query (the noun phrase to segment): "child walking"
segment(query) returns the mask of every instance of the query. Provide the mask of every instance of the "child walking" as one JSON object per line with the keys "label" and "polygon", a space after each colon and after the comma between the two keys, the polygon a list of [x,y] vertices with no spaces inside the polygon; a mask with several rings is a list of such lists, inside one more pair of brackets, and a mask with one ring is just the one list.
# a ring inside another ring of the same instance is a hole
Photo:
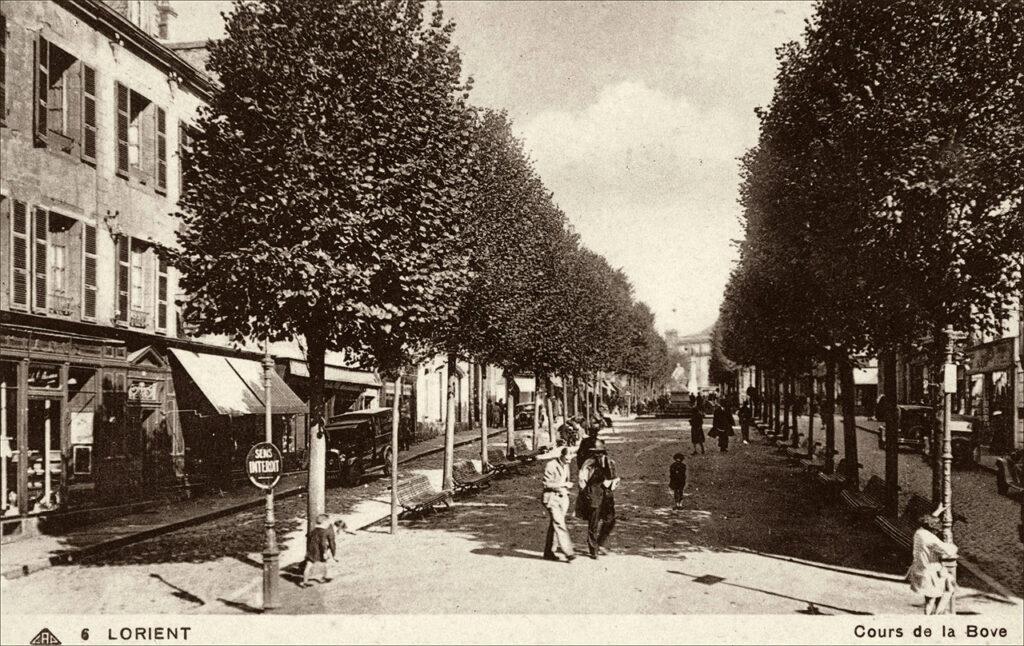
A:
{"label": "child walking", "polygon": [[687,482],[687,466],[684,461],[684,454],[680,452],[673,455],[673,462],[670,467],[670,487],[673,491],[674,497],[674,509],[681,509],[683,495]]}
{"label": "child walking", "polygon": [[316,526],[309,533],[307,538],[305,566],[300,587],[309,587],[311,579],[324,583],[331,581],[327,574],[327,555],[329,551],[332,560],[337,561],[337,548],[334,527],[327,514],[321,514],[316,517]]}

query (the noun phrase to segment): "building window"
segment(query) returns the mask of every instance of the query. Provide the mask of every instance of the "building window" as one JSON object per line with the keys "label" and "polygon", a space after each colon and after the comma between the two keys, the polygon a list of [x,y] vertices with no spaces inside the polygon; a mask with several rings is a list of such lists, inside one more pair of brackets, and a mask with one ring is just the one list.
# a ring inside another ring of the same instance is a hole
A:
{"label": "building window", "polygon": [[36,65],[37,69],[35,89],[35,135],[38,144],[58,149],[68,153],[72,153],[80,135],[82,86],[81,69],[75,57],[41,37],[36,40]]}
{"label": "building window", "polygon": [[117,263],[116,286],[118,304],[115,319],[120,324],[140,328],[148,328],[150,324],[151,309],[148,305],[153,298],[148,286],[152,280],[150,265],[151,248],[143,242],[127,237],[120,237],[116,243]]}
{"label": "building window", "polygon": [[126,178],[131,177],[146,185],[155,184],[157,191],[166,191],[166,112],[146,97],[119,83],[115,83],[116,121],[116,170],[119,175]]}
{"label": "building window", "polygon": [[168,266],[166,260],[162,257],[158,257],[157,263],[156,308],[156,323],[155,327],[158,332],[166,333],[168,326]]}
{"label": "building window", "polygon": [[184,192],[185,180],[185,175],[189,169],[188,158],[192,153],[194,144],[196,139],[196,130],[184,122],[179,120],[178,127],[178,159],[179,181],[179,192]]}
{"label": "building window", "polygon": [[98,285],[97,274],[98,257],[97,248],[97,229],[94,225],[86,224],[83,228],[83,264],[82,281],[83,285],[82,304],[82,319],[92,320],[96,319]]}

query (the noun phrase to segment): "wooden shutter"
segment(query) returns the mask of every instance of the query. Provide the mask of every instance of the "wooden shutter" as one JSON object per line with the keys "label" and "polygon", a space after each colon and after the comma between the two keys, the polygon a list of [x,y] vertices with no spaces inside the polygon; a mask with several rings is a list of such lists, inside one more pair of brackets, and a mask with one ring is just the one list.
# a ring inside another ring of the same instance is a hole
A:
{"label": "wooden shutter", "polygon": [[166,114],[163,108],[156,107],[156,182],[157,190],[163,191],[167,191],[167,152],[166,129]]}
{"label": "wooden shutter", "polygon": [[25,202],[13,199],[12,234],[12,308],[27,310],[29,306],[29,223],[28,210]]}
{"label": "wooden shutter", "polygon": [[168,305],[167,301],[168,289],[168,267],[164,258],[158,255],[157,288],[157,296],[156,329],[160,331],[166,331],[168,318]]}
{"label": "wooden shutter", "polygon": [[90,319],[96,319],[97,299],[97,228],[91,224],[85,224],[83,232],[83,318]]}
{"label": "wooden shutter", "polygon": [[117,240],[117,270],[115,278],[117,290],[117,310],[115,320],[127,322],[128,318],[129,304],[130,245],[130,238],[126,236],[120,236]]}
{"label": "wooden shutter", "polygon": [[45,143],[48,129],[47,127],[49,80],[49,44],[44,38],[38,37],[35,43],[35,66],[36,70],[34,92],[34,134],[38,143]]}
{"label": "wooden shutter", "polygon": [[6,46],[7,40],[6,17],[0,14],[0,123],[4,123],[7,115],[6,102]]}
{"label": "wooden shutter", "polygon": [[128,139],[129,121],[129,92],[127,87],[115,81],[116,121],[115,127],[116,141],[116,172],[121,175],[127,177],[129,165],[129,143]]}
{"label": "wooden shutter", "polygon": [[37,207],[34,212],[33,225],[34,234],[33,251],[34,284],[33,289],[33,310],[39,312],[46,312],[48,303],[48,261],[47,257],[48,243],[48,211]]}
{"label": "wooden shutter", "polygon": [[96,159],[97,133],[96,106],[96,74],[95,69],[83,63],[81,67],[82,79],[82,131],[81,156],[83,160],[95,163]]}

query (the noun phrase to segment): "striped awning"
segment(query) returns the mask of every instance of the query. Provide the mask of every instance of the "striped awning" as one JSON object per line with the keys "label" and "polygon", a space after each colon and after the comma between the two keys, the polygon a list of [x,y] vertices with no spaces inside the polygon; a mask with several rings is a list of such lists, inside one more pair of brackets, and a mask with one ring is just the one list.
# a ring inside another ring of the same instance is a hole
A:
{"label": "striped awning", "polygon": [[[219,414],[233,416],[264,414],[265,389],[263,383],[263,367],[258,361],[200,353],[171,347],[170,351],[181,364],[187,374]],[[307,406],[300,400],[275,371],[271,371],[271,411],[276,414],[301,414],[307,412]]]}

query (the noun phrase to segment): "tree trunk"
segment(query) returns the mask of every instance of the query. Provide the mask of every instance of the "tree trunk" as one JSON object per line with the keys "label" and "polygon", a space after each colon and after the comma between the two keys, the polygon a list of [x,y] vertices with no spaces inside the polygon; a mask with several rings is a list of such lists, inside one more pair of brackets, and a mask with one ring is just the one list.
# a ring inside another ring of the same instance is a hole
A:
{"label": "tree trunk", "polygon": [[545,408],[547,419],[547,428],[549,440],[548,446],[552,448],[555,444],[554,437],[553,416],[554,418],[554,405],[553,388],[549,379],[545,378]]}
{"label": "tree trunk", "polygon": [[825,391],[825,398],[822,413],[826,436],[825,457],[825,473],[831,474],[835,472],[835,421],[834,417],[835,407],[835,361],[829,358],[826,362]]}
{"label": "tree trunk", "polygon": [[895,519],[899,513],[899,477],[898,464],[899,460],[898,427],[896,416],[896,369],[894,352],[886,352],[881,357],[883,377],[883,392],[885,403],[885,410],[876,410],[876,418],[885,421],[885,434],[884,438],[885,454],[885,478],[886,484],[885,513]]}
{"label": "tree trunk", "polygon": [[814,449],[814,400],[813,396],[814,388],[814,379],[813,374],[809,374],[807,380],[808,387],[807,410],[808,421],[807,444],[807,449],[808,456],[812,456]]}
{"label": "tree trunk", "polygon": [[763,420],[762,410],[763,406],[763,374],[761,368],[755,365],[754,387],[758,400],[755,407],[754,414],[757,419]]}
{"label": "tree trunk", "polygon": [[390,521],[390,533],[395,534],[397,530],[399,509],[397,494],[400,414],[400,402],[402,383],[400,371],[394,379],[394,395],[392,407],[391,452],[391,498]]}
{"label": "tree trunk", "polygon": [[854,369],[852,360],[848,357],[841,359],[840,368],[841,401],[843,417],[844,456],[846,467],[846,486],[852,490],[859,490],[859,464],[855,415],[855,400]]}
{"label": "tree trunk", "polygon": [[488,421],[488,410],[489,400],[485,388],[486,379],[483,370],[478,370],[477,374],[478,378],[478,391],[480,395],[480,414],[481,436],[480,444],[481,468],[487,463]]}
{"label": "tree trunk", "polygon": [[538,372],[534,371],[535,388],[534,395],[532,441],[532,449],[537,450],[539,441],[540,413],[542,405],[541,390],[541,380]]}
{"label": "tree trunk", "polygon": [[563,423],[567,422],[569,417],[568,399],[569,377],[566,375],[562,375],[562,381],[563,385],[562,390],[562,409]]}
{"label": "tree trunk", "polygon": [[784,376],[781,381],[782,391],[782,439],[784,442],[789,440],[790,428],[790,408],[791,400],[790,381],[788,376]]}
{"label": "tree trunk", "polygon": [[309,461],[307,481],[307,533],[316,527],[316,517],[325,513],[326,505],[325,498],[326,476],[326,438],[324,426],[325,374],[325,363],[326,345],[323,339],[315,332],[307,331],[305,335],[307,346],[307,359],[310,377],[309,422],[310,428],[308,449]]}
{"label": "tree trunk", "polygon": [[513,397],[512,386],[514,382],[514,373],[506,368],[505,373],[506,391],[505,389],[506,412],[506,458],[511,459],[514,449],[514,438],[515,428],[514,411],[515,405]]}
{"label": "tree trunk", "polygon": [[791,422],[792,444],[793,448],[798,448],[800,440],[798,413],[798,408],[797,404],[798,400],[797,390],[798,380],[796,377],[790,377],[791,406]]}
{"label": "tree trunk", "polygon": [[443,465],[443,476],[442,485],[444,489],[452,490],[454,486],[452,473],[454,458],[454,449],[456,394],[458,386],[457,365],[457,355],[450,353],[447,359],[447,395],[445,419],[445,431]]}
{"label": "tree trunk", "polygon": [[586,429],[590,427],[592,415],[591,412],[591,402],[590,385],[589,380],[585,379],[584,382],[584,397],[586,420],[584,425]]}

